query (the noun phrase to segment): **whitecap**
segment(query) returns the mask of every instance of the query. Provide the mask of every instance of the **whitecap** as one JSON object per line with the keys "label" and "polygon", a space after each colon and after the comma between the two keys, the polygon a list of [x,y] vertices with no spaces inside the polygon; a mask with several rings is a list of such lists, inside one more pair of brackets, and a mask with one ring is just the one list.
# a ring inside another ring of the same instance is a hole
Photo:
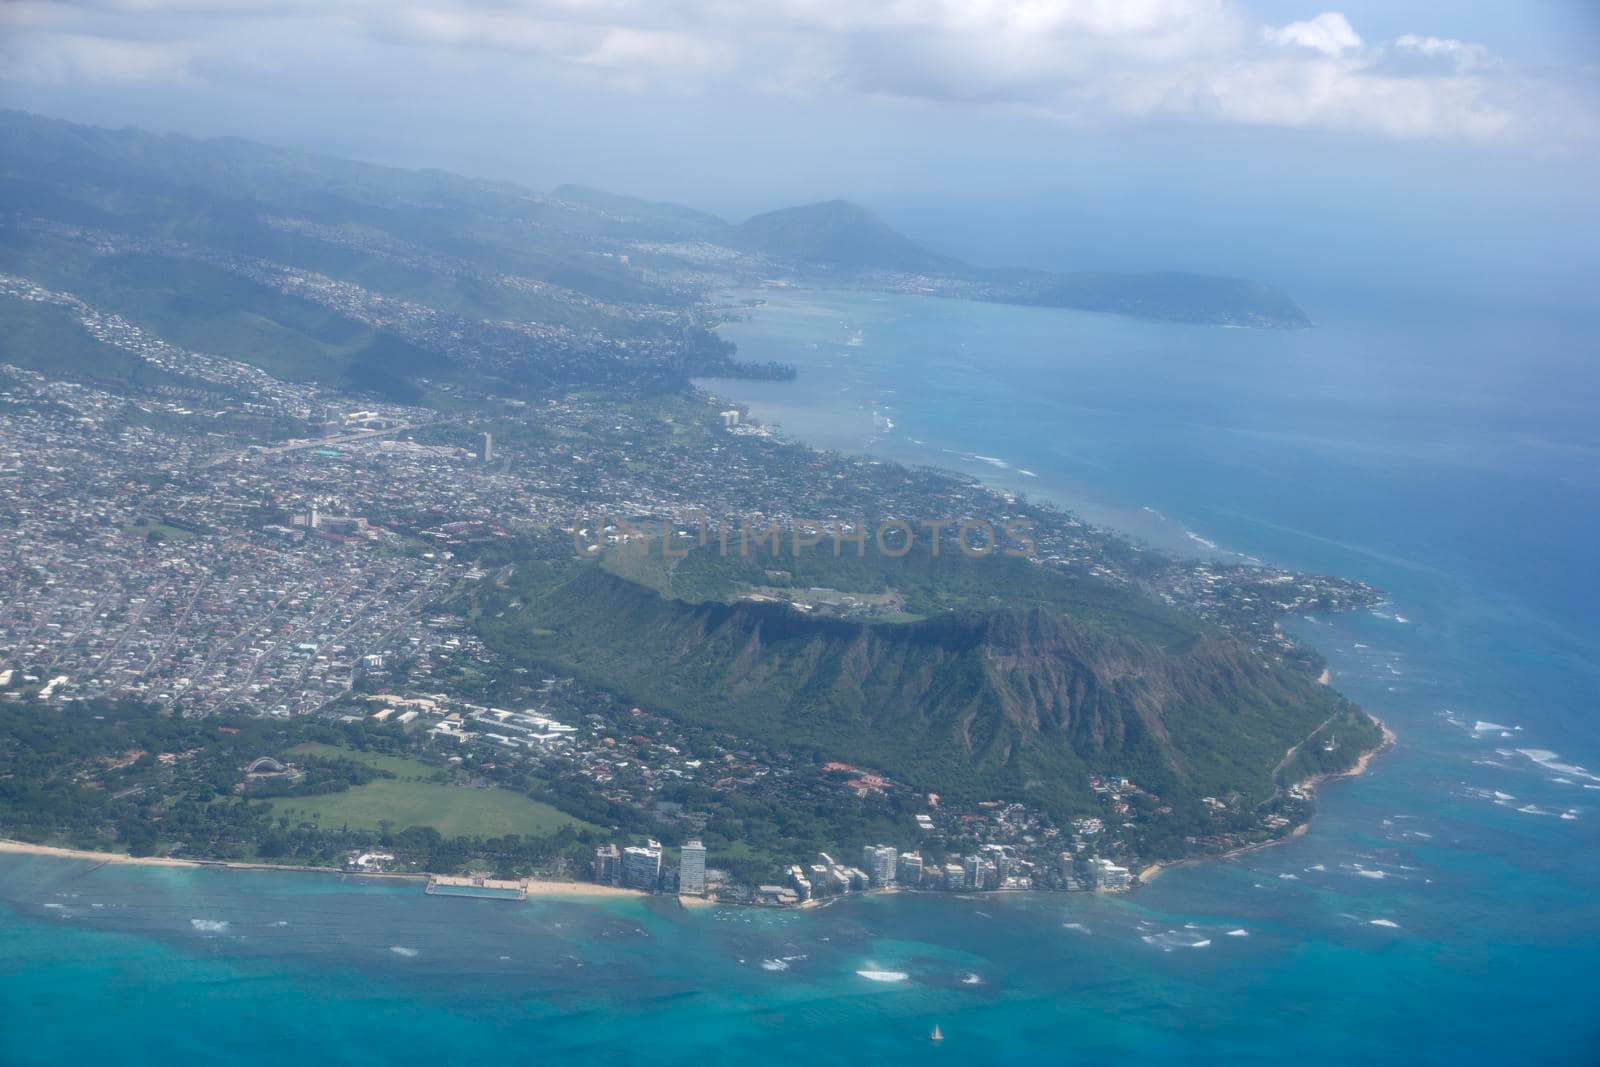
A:
{"label": "whitecap", "polygon": [[1313,864],[1305,869],[1308,871],[1326,872],[1326,865],[1319,863],[1317,864]]}
{"label": "whitecap", "polygon": [[190,922],[192,927],[199,931],[209,933],[219,933],[225,931],[229,925],[227,921],[220,920],[192,918]]}
{"label": "whitecap", "polygon": [[910,976],[905,972],[868,969],[863,969],[854,972],[859,976],[872,981],[886,983],[894,983],[906,981]]}
{"label": "whitecap", "polygon": [[1242,928],[1238,928],[1227,932],[1226,936],[1233,937],[1248,937],[1249,935],[1248,931]]}
{"label": "whitecap", "polygon": [[1285,872],[1278,875],[1278,878],[1282,880],[1298,880],[1298,876],[1292,873]]}
{"label": "whitecap", "polygon": [[1083,933],[1090,933],[1089,928],[1084,924],[1077,922],[1066,922],[1062,924],[1064,928]]}
{"label": "whitecap", "polygon": [[1378,926],[1387,928],[1398,929],[1400,925],[1392,920],[1381,918],[1376,918],[1368,921],[1370,925]]}
{"label": "whitecap", "polygon": [[789,969],[789,964],[782,959],[773,958],[761,960],[760,967],[764,970],[775,972],[785,971]]}
{"label": "whitecap", "polygon": [[410,958],[416,957],[419,953],[419,950],[414,948],[395,945],[397,946],[390,946],[390,951],[395,954],[403,957]]}
{"label": "whitecap", "polygon": [[1152,935],[1144,935],[1140,938],[1144,943],[1159,948],[1164,952],[1169,952],[1181,948],[1201,948],[1208,947],[1211,943],[1210,939],[1193,940],[1193,934],[1175,930],[1168,930],[1160,934]]}
{"label": "whitecap", "polygon": [[1482,720],[1477,720],[1472,728],[1474,733],[1497,732],[1504,732],[1516,730],[1520,730],[1521,726],[1513,727]]}
{"label": "whitecap", "polygon": [[1577,778],[1585,778],[1600,783],[1600,777],[1590,773],[1582,766],[1560,762],[1559,754],[1549,750],[1530,748],[1520,748],[1516,750],[1545,769]]}
{"label": "whitecap", "polygon": [[65,910],[66,905],[59,903],[52,902],[43,904],[44,908],[55,910]]}
{"label": "whitecap", "polygon": [[970,973],[965,976],[961,980],[964,985],[974,986],[982,984],[982,980],[979,975]]}
{"label": "whitecap", "polygon": [[1360,876],[1376,880],[1381,880],[1389,877],[1388,873],[1382,870],[1361,868],[1355,872]]}

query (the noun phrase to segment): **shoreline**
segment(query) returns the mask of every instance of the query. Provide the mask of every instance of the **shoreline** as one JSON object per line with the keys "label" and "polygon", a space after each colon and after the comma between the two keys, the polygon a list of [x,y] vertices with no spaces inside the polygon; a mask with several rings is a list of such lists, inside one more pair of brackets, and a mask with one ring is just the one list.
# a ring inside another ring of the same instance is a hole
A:
{"label": "shoreline", "polygon": [[[93,850],[83,850],[4,839],[0,839],[0,854],[24,855],[95,862],[100,865],[116,865],[196,869],[215,869],[333,875],[370,879],[383,879],[425,882],[436,876],[430,872],[396,872],[350,871],[342,868],[240,861],[210,860],[155,856],[137,857],[125,854]],[[536,878],[519,879],[529,897],[615,898],[648,896],[642,891],[597,883]]]}
{"label": "shoreline", "polygon": [[[111,864],[192,869],[209,868],[318,874],[425,881],[435,876],[429,873],[348,871],[340,868],[281,865],[237,861],[197,860],[166,857],[135,857],[118,853],[75,849],[0,839],[0,853],[95,861],[102,865]],[[640,890],[589,882],[530,878],[521,880],[527,897],[590,899],[646,898],[654,895]],[[1216,855],[1152,863],[1135,873],[1135,888],[1151,883],[1166,870],[1203,863],[1223,861],[1288,842],[1309,832],[1313,818],[1309,817],[1284,836],[1234,849]],[[1363,753],[1353,766],[1343,771],[1314,776],[1295,784],[1309,794],[1330,780],[1361,777],[1368,770],[1373,759],[1396,744],[1398,737],[1386,723],[1373,717],[1382,731],[1382,743]],[[681,907],[699,909],[726,905],[715,898],[674,895]],[[821,906],[833,901],[813,899],[794,905],[798,909]],[[877,895],[891,895],[905,890],[897,886],[878,890]]]}
{"label": "shoreline", "polygon": [[[144,857],[0,839],[0,853],[93,861],[101,865],[114,864],[155,867],[289,872],[421,881],[434,877],[432,873],[347,871],[341,868],[282,865],[255,862],[187,859],[155,856]],[[521,880],[527,897],[590,899],[646,898],[653,895],[640,890],[589,882],[530,878]],[[1149,884],[1167,870],[1196,864],[1223,861],[1285,843],[1305,835],[1310,829],[1314,814],[1281,837],[1233,849],[1216,855],[1152,863],[1135,873],[1135,887]],[[1296,787],[1309,794],[1330,780],[1362,777],[1374,758],[1397,744],[1398,736],[1386,723],[1373,717],[1383,734],[1380,744],[1364,752],[1352,766],[1342,771],[1318,775],[1296,783]],[[724,905],[714,898],[675,896],[681,907],[707,908]],[[795,906],[802,909],[832,902],[812,899]],[[886,896],[901,891],[898,886],[878,891]]]}
{"label": "shoreline", "polygon": [[[74,849],[0,839],[0,854],[21,854],[144,866],[283,871],[426,881],[434,876],[431,872],[364,872],[332,867],[317,867],[238,861],[184,859],[168,857],[135,857],[118,853]],[[1031,486],[1008,479],[996,470],[968,471],[938,462],[935,469],[975,483],[987,492],[1007,496],[1026,489],[1080,516],[1101,506],[1048,486]],[[589,898],[649,897],[654,893],[591,882],[530,878],[522,881],[527,896]],[[1314,813],[1283,836],[1212,855],[1149,864],[1134,874],[1135,885],[1146,884],[1171,867],[1229,859],[1304,835],[1309,829]],[[1295,784],[1309,794],[1329,779],[1364,775],[1373,757],[1394,745],[1397,735],[1373,715],[1383,735],[1380,744],[1362,754],[1353,766],[1341,772],[1317,775]],[[739,386],[759,379],[700,377],[690,381],[691,390],[707,397],[711,383],[727,383],[720,391],[732,401]],[[1145,536],[1102,518],[1091,520],[1120,536],[1137,542]],[[779,436],[818,455],[828,449],[784,429]],[[721,902],[711,898],[693,898],[676,896],[682,906],[693,908],[715,906]],[[1254,558],[1201,541],[1215,555],[1246,559]],[[873,459],[871,446],[840,449],[861,459]],[[1193,545],[1173,545],[1161,549],[1177,557],[1193,553]],[[1330,688],[1333,683],[1332,669],[1324,666],[1314,683]],[[803,901],[795,907],[813,907],[831,903],[832,899]],[[731,299],[727,306],[753,310]],[[914,461],[885,457],[912,466]]]}
{"label": "shoreline", "polygon": [[[1148,884],[1166,870],[1196,864],[1223,861],[1289,842],[1306,834],[1311,827],[1315,813],[1283,836],[1255,844],[1247,845],[1213,856],[1198,857],[1151,864],[1137,873],[1138,884]],[[1371,716],[1380,728],[1383,737],[1380,743],[1362,754],[1352,766],[1342,771],[1312,776],[1295,784],[1295,788],[1311,794],[1322,785],[1332,780],[1354,778],[1364,775],[1375,757],[1393,747],[1399,736],[1383,721]]]}

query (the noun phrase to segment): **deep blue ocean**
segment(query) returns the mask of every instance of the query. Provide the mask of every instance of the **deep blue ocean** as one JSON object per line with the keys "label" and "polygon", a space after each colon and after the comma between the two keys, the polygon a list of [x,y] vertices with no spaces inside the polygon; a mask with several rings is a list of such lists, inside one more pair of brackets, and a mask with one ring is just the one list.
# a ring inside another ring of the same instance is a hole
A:
{"label": "deep blue ocean", "polygon": [[1562,315],[1440,305],[1317,307],[1318,329],[1291,333],[1167,326],[1105,316],[905,297],[767,291],[768,304],[726,330],[747,358],[795,363],[795,383],[707,383],[808,443],[964,470],[1178,551],[1247,557],[1373,581],[1391,598],[1379,611],[1288,622],[1331,660],[1336,685],[1392,725],[1400,740],[1363,778],[1328,785],[1305,837],[1229,861],[1176,868],[1129,896],[875,897],[802,913],[680,908],[664,901],[507,903],[429,898],[416,887],[319,876],[136,868],[0,855],[0,1063],[55,1063],[91,1055],[119,1062],[565,1062],[578,1055],[594,1063],[903,1062],[935,1055],[969,1063],[1190,1063],[1597,1064],[1600,1056],[1600,510],[1600,324]]}

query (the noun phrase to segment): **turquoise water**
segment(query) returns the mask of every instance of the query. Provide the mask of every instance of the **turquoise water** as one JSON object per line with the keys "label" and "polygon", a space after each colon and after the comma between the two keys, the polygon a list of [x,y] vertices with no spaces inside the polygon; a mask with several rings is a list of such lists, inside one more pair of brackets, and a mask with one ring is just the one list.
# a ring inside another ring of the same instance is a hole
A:
{"label": "turquoise water", "polygon": [[1380,320],[1326,313],[1318,331],[1288,334],[1164,327],[1099,316],[912,299],[793,294],[729,330],[747,358],[790,360],[802,370],[795,383],[714,385],[816,444],[963,468],[1191,551],[1230,552],[1370,579],[1393,595],[1381,611],[1291,624],[1330,657],[1338,685],[1396,727],[1401,742],[1362,779],[1329,785],[1309,835],[1230,861],[1176,869],[1126,898],[1039,894],[963,899],[898,894],[801,913],[682,909],[660,901],[496,901],[429,897],[417,886],[293,874],[106,867],[0,855],[0,1063],[54,1063],[91,1054],[119,1061],[282,1062],[564,1061],[576,1055],[601,1063],[900,1062],[934,1053],[925,1036],[936,1022],[947,1037],[936,1053],[970,1063],[1090,1063],[1111,1055],[1177,1063],[1596,1063],[1600,1054],[1600,818],[1596,577],[1591,544],[1600,526],[1600,450],[1591,328],[1582,324],[1387,311]]}

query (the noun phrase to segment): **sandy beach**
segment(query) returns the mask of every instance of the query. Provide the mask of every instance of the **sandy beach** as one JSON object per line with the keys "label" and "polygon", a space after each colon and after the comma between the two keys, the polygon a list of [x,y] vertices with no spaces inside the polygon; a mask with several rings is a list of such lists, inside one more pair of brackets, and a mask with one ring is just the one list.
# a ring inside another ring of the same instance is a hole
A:
{"label": "sandy beach", "polygon": [[590,882],[562,881],[543,879],[527,879],[525,883],[528,896],[579,898],[624,897],[631,898],[647,895],[638,890]]}
{"label": "sandy beach", "polygon": [[[0,840],[0,853],[22,854],[74,859],[91,860],[96,862],[171,867],[199,867],[205,865],[195,861],[157,857],[134,857],[123,854],[83,850],[75,850],[51,846],[6,840]],[[229,864],[216,863],[209,865],[224,866]]]}
{"label": "sandy beach", "polygon": [[[0,854],[7,853],[85,860],[101,863],[190,868],[213,867],[242,870],[287,871],[333,874],[359,874],[363,877],[423,879],[430,875],[417,873],[373,874],[344,871],[340,869],[225,861],[190,860],[161,857],[138,857],[101,851],[79,850],[0,839]],[[528,896],[554,898],[624,898],[646,895],[637,890],[595,883],[532,878],[524,881]],[[1310,825],[1309,819],[1283,837],[1234,850],[1217,856],[1148,865],[1137,873],[1139,883],[1150,883],[1166,868],[1192,863],[1225,859],[1288,841],[1305,833]],[[1311,791],[1329,779],[1357,777],[1365,773],[1374,757],[1393,746],[1397,737],[1387,725],[1379,721],[1383,739],[1380,745],[1362,755],[1350,769],[1333,774],[1314,776],[1296,784],[1299,789]],[[716,902],[707,898],[679,897],[680,903],[688,907],[710,907]]]}
{"label": "sandy beach", "polygon": [[[364,878],[398,878],[412,880],[428,879],[430,875],[425,873],[348,871],[338,868],[223,861],[194,860],[160,857],[137,857],[101,851],[79,850],[0,839],[0,854],[6,853],[91,861],[99,863],[162,867],[211,868],[348,875]],[[642,895],[638,890],[586,882],[529,879],[524,882],[528,896],[580,898],[593,897],[634,897]]]}

